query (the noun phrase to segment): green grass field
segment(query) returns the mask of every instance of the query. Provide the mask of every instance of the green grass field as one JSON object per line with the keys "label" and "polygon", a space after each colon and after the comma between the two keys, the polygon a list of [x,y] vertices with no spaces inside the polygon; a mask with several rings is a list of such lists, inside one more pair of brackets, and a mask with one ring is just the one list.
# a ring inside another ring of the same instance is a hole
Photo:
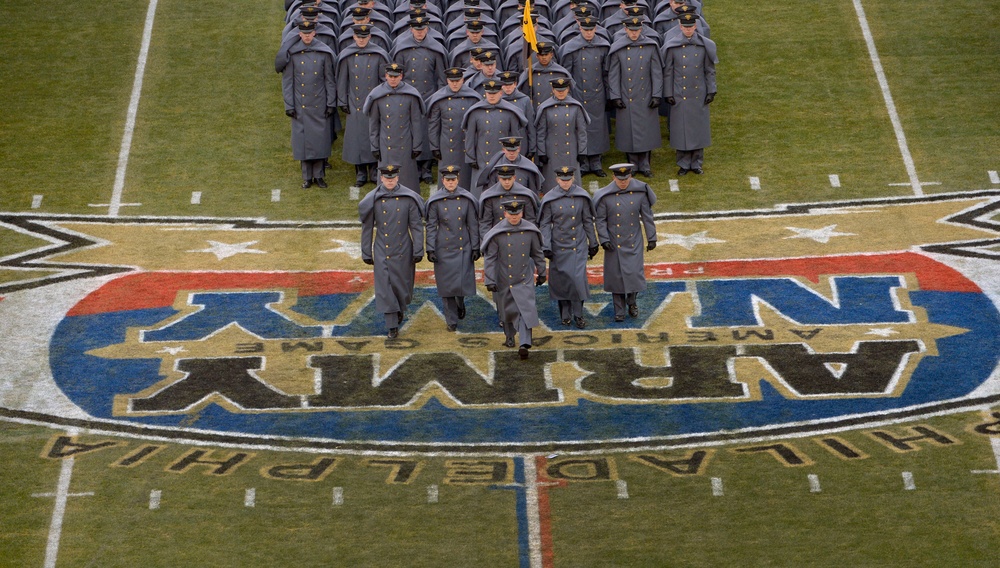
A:
{"label": "green grass field", "polygon": [[[569,479],[548,489],[556,566],[715,566],[732,563],[748,566],[992,566],[996,563],[1000,480],[988,437],[972,431],[972,427],[997,421],[981,413],[968,413],[919,421],[949,442],[911,441],[911,451],[895,451],[869,434],[881,430],[901,439],[917,435],[905,425],[843,433],[835,438],[864,454],[862,458],[846,460],[818,442],[828,436],[783,441],[806,463],[794,467],[765,451],[742,451],[774,443],[700,448],[709,453],[696,471],[680,465],[654,467],[655,461],[688,460],[699,449],[604,454],[582,458],[611,464],[611,477],[597,475],[594,468],[578,465],[561,468]],[[84,495],[69,498],[60,551],[60,565],[171,566],[194,563],[209,566],[296,564],[350,566],[453,566],[516,565],[517,559],[514,493],[481,484],[455,484],[457,465],[477,458],[416,457],[395,459],[419,464],[403,483],[394,478],[390,466],[369,463],[370,457],[260,451],[225,476],[210,475],[210,466],[197,466],[182,473],[166,471],[195,447],[158,443],[159,451],[137,465],[125,467],[116,464],[150,442],[90,434],[75,438],[81,444],[117,443],[76,456],[70,492]],[[5,464],[0,505],[4,520],[4,566],[42,565],[52,498],[32,496],[56,486],[61,461],[44,457],[57,431],[2,422],[0,452]],[[337,462],[318,482],[268,479],[262,472],[281,465],[315,463],[324,456]],[[210,447],[211,459],[226,460],[237,449]],[[150,492],[160,491],[158,507],[151,509]],[[247,489],[255,491],[254,506],[246,506]],[[903,472],[911,473],[914,487],[907,490]],[[721,480],[721,494],[713,494],[712,479]],[[557,455],[549,457],[549,465],[571,458]]]}
{"label": "green grass field", "polygon": [[[544,457],[567,478],[542,487],[551,527],[548,566],[983,566],[1000,566],[1000,427],[977,433],[975,426],[998,421],[987,412],[969,411],[833,434],[862,455],[850,460],[820,443],[823,436],[656,451]],[[75,440],[82,444],[114,443],[75,455],[58,552],[58,566],[511,566],[524,563],[514,483],[470,482],[469,462],[524,461],[535,456],[371,455],[189,445],[83,431]],[[719,48],[718,97],[713,105],[713,146],[706,151],[705,176],[684,176],[673,193],[673,152],[666,145],[654,154],[656,213],[764,209],[778,205],[915,195],[854,6],[850,0],[778,0],[769,3],[709,0],[704,10]],[[120,217],[258,218],[291,221],[354,221],[358,204],[348,196],[354,168],[339,161],[341,142],[334,143],[330,190],[299,189],[299,166],[291,157],[278,77],[271,66],[284,14],[280,1],[159,0],[125,180]],[[148,3],[81,0],[52,9],[34,2],[7,0],[0,10],[0,211],[26,215],[108,215]],[[924,194],[1000,189],[989,176],[1000,168],[1000,2],[867,0],[863,5]],[[0,419],[0,566],[45,566],[57,485],[66,460],[50,456],[51,444],[67,430]],[[211,449],[218,460],[237,451],[253,454],[226,475],[213,475],[205,465],[178,472],[169,469],[194,449]],[[308,464],[325,457],[336,461],[317,481],[276,479],[266,473],[276,466]],[[37,237],[0,225],[0,260],[47,243]],[[913,426],[927,426],[949,441],[915,441],[911,452],[891,448],[871,432],[915,437]],[[698,471],[680,473],[650,464],[688,459],[701,449],[707,454]],[[0,269],[0,284],[43,277],[48,271]],[[804,462],[794,465],[759,447],[781,443]],[[127,468],[120,461],[147,444],[163,447]],[[407,476],[392,469],[392,459],[415,469]],[[606,166],[625,158],[614,150],[603,157]],[[559,469],[567,458],[593,461]]]}

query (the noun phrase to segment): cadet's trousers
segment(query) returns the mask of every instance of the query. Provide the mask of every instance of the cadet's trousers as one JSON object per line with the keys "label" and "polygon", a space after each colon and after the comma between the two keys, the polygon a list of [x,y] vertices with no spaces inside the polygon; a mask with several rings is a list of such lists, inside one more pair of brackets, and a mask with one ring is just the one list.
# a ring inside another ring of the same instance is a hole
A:
{"label": "cadet's trousers", "polygon": [[583,155],[579,156],[582,166],[581,166],[584,171],[602,171],[602,163],[601,165],[602,156],[600,153],[595,155]]}
{"label": "cadet's trousers", "polygon": [[676,162],[679,168],[690,170],[701,168],[704,160],[704,149],[697,149],[688,151],[676,150]]}
{"label": "cadet's trousers", "polygon": [[629,162],[635,166],[634,170],[637,172],[642,172],[651,171],[650,158],[652,152],[643,152],[641,153],[626,153],[626,156]]}
{"label": "cadet's trousers", "polygon": [[459,320],[458,315],[458,308],[460,304],[461,297],[442,297],[442,302],[444,310],[444,314],[447,326],[457,325]]}
{"label": "cadet's trousers", "polygon": [[562,321],[563,320],[569,320],[576,317],[582,317],[583,313],[583,300],[558,300],[558,304]]}
{"label": "cadet's trousers", "polygon": [[613,293],[612,296],[613,299],[614,313],[616,317],[627,315],[627,307],[636,304],[636,299],[637,293],[633,293],[621,294]]}
{"label": "cadet's trousers", "polygon": [[514,321],[508,321],[504,323],[504,330],[505,336],[509,339],[514,338],[515,331],[516,331],[519,341],[518,345],[526,345],[530,347],[532,344],[532,329],[526,326],[522,317],[519,314]]}
{"label": "cadet's trousers", "polygon": [[401,314],[401,312],[391,312],[387,313],[384,313],[384,317],[385,325],[387,329],[397,328],[400,327],[399,317]]}
{"label": "cadet's trousers", "polygon": [[310,181],[316,179],[321,179],[325,177],[324,159],[319,159],[315,160],[301,160],[301,168],[303,181]]}

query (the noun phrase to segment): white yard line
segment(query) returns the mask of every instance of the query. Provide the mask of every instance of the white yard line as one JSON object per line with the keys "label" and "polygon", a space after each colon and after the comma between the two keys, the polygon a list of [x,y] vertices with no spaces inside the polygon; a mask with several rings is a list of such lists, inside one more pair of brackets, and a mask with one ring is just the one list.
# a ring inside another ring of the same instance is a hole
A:
{"label": "white yard line", "polygon": [[62,461],[55,497],[55,503],[48,537],[44,564],[45,568],[55,568],[63,524],[74,462],[74,457],[69,457]]}
{"label": "white yard line", "polygon": [[629,497],[627,483],[625,480],[616,480],[617,495],[618,499],[628,499]]}
{"label": "white yard line", "polygon": [[256,501],[256,492],[255,488],[249,488],[245,490],[244,506],[248,508],[254,508]]}
{"label": "white yard line", "polygon": [[535,456],[531,455],[522,456],[524,463],[525,491],[529,549],[529,564],[531,568],[542,568],[543,564],[541,545],[541,537],[537,472]]}
{"label": "white yard line", "polygon": [[821,492],[821,486],[818,475],[814,474],[809,474],[807,477],[809,484],[810,488],[810,492],[815,493]]}
{"label": "white yard line", "polygon": [[997,469],[993,470],[972,470],[971,473],[976,474],[1000,474],[1000,438],[996,437],[990,437],[991,448],[992,448],[997,466]]}
{"label": "white yard line", "polygon": [[159,509],[161,501],[162,495],[162,491],[153,489],[150,493],[149,504],[149,510],[155,510]]}
{"label": "white yard line", "polygon": [[117,217],[122,204],[126,172],[136,120],[140,97],[155,15],[158,0],[151,0],[147,11],[143,35],[134,80],[118,161],[112,196],[110,200],[108,215],[112,217]]}
{"label": "white yard line", "polygon": [[905,490],[915,490],[916,488],[912,472],[907,472],[903,471],[902,476]]}
{"label": "white yard line", "polygon": [[906,139],[888,84],[863,7],[860,0],[853,0],[854,5],[881,91],[885,100],[886,107],[891,121],[908,176],[909,184],[912,188],[914,195],[919,197],[924,195]]}

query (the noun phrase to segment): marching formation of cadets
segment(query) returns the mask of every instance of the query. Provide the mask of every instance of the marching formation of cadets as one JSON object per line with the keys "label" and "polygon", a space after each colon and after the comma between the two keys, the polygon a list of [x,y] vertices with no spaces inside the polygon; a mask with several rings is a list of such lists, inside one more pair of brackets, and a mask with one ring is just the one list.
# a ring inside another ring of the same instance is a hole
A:
{"label": "marching formation of cadets", "polygon": [[[376,308],[384,314],[388,337],[397,337],[413,292],[415,266],[425,255],[433,264],[448,331],[456,331],[465,314],[464,297],[476,294],[475,263],[483,258],[485,286],[493,295],[507,347],[519,346],[520,357],[528,358],[532,329],[538,322],[534,288],[548,281],[550,297],[558,303],[563,325],[584,328],[583,302],[590,296],[585,264],[604,249],[604,289],[612,294],[616,323],[639,314],[635,296],[645,288],[643,251],[656,247],[652,189],[632,175],[651,177],[650,152],[661,147],[660,118],[666,118],[680,175],[703,173],[704,148],[710,145],[709,105],[715,97],[716,50],[698,0],[607,0],[599,5],[588,0],[538,0],[529,6],[536,50],[525,40],[525,0],[370,0],[355,2],[285,0],[287,17],[274,69],[281,74],[286,115],[290,116],[293,157],[301,162],[303,187],[327,187],[324,175],[337,134],[344,136],[341,160],[355,165],[356,186],[377,185],[359,202],[363,260],[375,268]],[[629,162],[611,166],[614,180],[592,196],[581,187],[582,175],[607,176],[600,160],[610,147],[612,123],[616,148],[625,153]],[[435,165],[441,182],[425,203],[419,183],[432,183]]]}

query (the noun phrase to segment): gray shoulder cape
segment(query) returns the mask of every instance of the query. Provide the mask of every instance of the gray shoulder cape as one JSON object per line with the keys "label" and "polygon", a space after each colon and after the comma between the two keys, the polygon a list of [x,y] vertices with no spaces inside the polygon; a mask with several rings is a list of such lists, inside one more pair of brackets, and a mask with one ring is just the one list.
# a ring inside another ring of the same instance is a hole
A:
{"label": "gray shoulder cape", "polygon": [[478,203],[474,196],[465,189],[459,186],[453,193],[448,191],[444,188],[440,188],[431,195],[430,195],[425,204],[425,210],[424,214],[425,218],[430,208],[429,206],[434,202],[449,197],[462,197],[470,201],[478,211]]}
{"label": "gray shoulder cape", "polygon": [[648,184],[639,181],[634,178],[630,180],[630,185],[624,190],[619,189],[614,181],[598,191],[592,198],[595,208],[603,198],[614,193],[625,191],[639,191],[644,190],[647,194],[651,206],[656,203],[656,195]]}
{"label": "gray shoulder cape", "polygon": [[592,210],[593,210],[594,201],[590,194],[579,185],[573,184],[569,191],[564,191],[560,188],[550,190],[544,195],[541,203],[541,207],[544,208],[546,204],[563,197],[582,197],[586,199]]}
{"label": "gray shoulder cape", "polygon": [[402,196],[408,197],[414,200],[420,208],[421,217],[424,217],[424,202],[421,196],[405,186],[397,185],[396,189],[391,192],[387,191],[381,183],[377,187],[370,192],[360,201],[358,206],[359,214],[359,220],[363,223],[373,215],[375,200],[383,195]]}
{"label": "gray shoulder cape", "polygon": [[289,36],[288,41],[284,42],[279,50],[275,60],[275,69],[279,74],[287,65],[293,52],[308,51],[325,52],[329,54],[331,58],[331,63],[337,62],[337,55],[329,46],[320,41],[314,40],[308,47],[297,34],[294,36]]}
{"label": "gray shoulder cape", "polygon": [[644,35],[640,35],[640,37],[634,42],[630,40],[627,36],[622,37],[613,42],[609,51],[609,55],[614,53],[629,46],[640,45],[650,45],[659,49],[659,46],[655,40]]}
{"label": "gray shoulder cape", "polygon": [[482,252],[485,252],[490,241],[496,236],[501,233],[514,232],[527,230],[537,233],[541,239],[541,232],[534,224],[524,219],[516,226],[512,225],[505,219],[492,228],[484,237],[480,246]]}
{"label": "gray shoulder cape", "polygon": [[574,105],[580,108],[587,124],[591,122],[589,115],[581,103],[569,95],[564,101],[557,101],[554,96],[543,101],[536,110],[536,116],[535,121],[536,127],[543,116],[544,110],[550,107],[560,104]]}
{"label": "gray shoulder cape", "polygon": [[522,126],[527,126],[527,120],[526,118],[520,109],[511,103],[502,99],[495,105],[490,105],[484,98],[468,109],[462,121],[462,126],[463,130],[467,128],[468,124],[468,118],[473,111],[482,108],[493,108],[495,107],[502,108],[511,112],[518,118]]}
{"label": "gray shoulder cape", "polygon": [[436,103],[449,97],[462,98],[472,98],[477,101],[482,100],[482,95],[471,89],[464,83],[462,87],[458,92],[453,92],[447,85],[436,91],[430,95],[426,102],[426,106],[428,110]]}
{"label": "gray shoulder cape", "polygon": [[380,98],[393,94],[401,94],[413,96],[419,101],[421,115],[426,114],[426,108],[422,97],[415,87],[406,82],[402,82],[394,89],[385,82],[382,82],[370,92],[364,103],[362,110],[363,114],[368,114],[373,104]]}

